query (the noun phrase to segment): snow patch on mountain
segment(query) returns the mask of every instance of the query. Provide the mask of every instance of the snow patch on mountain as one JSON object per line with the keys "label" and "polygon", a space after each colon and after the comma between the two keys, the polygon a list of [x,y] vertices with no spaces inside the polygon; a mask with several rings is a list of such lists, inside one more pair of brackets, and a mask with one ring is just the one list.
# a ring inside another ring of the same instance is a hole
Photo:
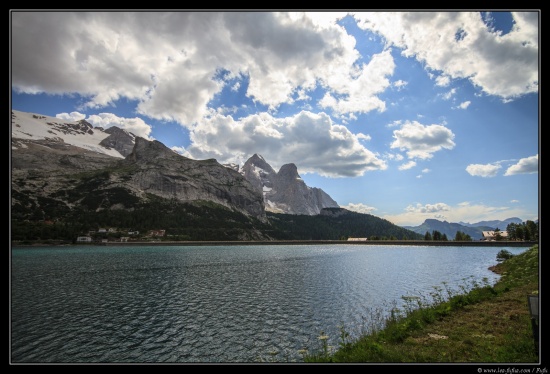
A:
{"label": "snow patch on mountain", "polygon": [[78,121],[67,121],[54,117],[12,110],[12,125],[11,129],[12,137],[12,148],[25,147],[24,140],[48,140],[60,143],[64,143],[95,152],[100,153],[119,158],[124,158],[125,156],[115,149],[100,145],[100,143],[111,135],[100,128],[95,128],[90,124],[84,120]]}

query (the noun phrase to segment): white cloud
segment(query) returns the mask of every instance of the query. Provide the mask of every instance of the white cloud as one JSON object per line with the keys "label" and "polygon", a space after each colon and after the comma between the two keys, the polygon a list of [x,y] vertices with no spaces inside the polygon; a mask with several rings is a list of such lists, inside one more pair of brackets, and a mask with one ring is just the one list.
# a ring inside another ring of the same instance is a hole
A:
{"label": "white cloud", "polygon": [[400,161],[402,161],[404,159],[403,155],[397,153],[397,154],[386,153],[384,157],[389,160]]}
{"label": "white cloud", "polygon": [[373,31],[383,36],[389,44],[402,49],[402,55],[415,58],[424,64],[426,68],[442,73],[445,77],[436,83],[445,86],[449,79],[467,78],[487,94],[499,96],[507,100],[527,93],[538,92],[539,58],[538,43],[539,15],[537,11],[512,13],[515,23],[513,28],[509,33],[502,35],[489,29],[483,21],[479,12],[459,12],[374,12],[356,13],[355,18],[359,20],[359,27]]}
{"label": "white cloud", "polygon": [[449,100],[450,98],[456,94],[457,90],[456,88],[452,88],[451,90],[441,96],[445,100]]}
{"label": "white cloud", "polygon": [[[395,65],[389,49],[378,54],[374,55],[367,65],[363,64],[360,71],[356,72],[357,77],[351,77],[349,71],[345,71],[341,68],[326,78],[326,82],[331,89],[332,93],[328,92],[320,102],[321,107],[333,109],[337,114],[358,113],[365,113],[375,110],[383,113],[386,109],[385,102],[378,98],[377,95],[385,91],[391,84],[387,77],[392,75],[395,67]],[[333,93],[337,93],[338,99],[336,97]]]}
{"label": "white cloud", "polygon": [[62,119],[70,121],[77,121],[85,119],[86,115],[75,111],[74,111],[70,113],[62,113],[56,114],[56,117]]}
{"label": "white cloud", "polygon": [[457,108],[462,109],[467,109],[471,103],[471,101],[466,101],[459,104]]}
{"label": "white cloud", "polygon": [[[102,108],[123,98],[138,101],[137,112],[152,119],[175,121],[190,128],[209,113],[208,104],[231,81],[231,90],[242,84],[238,79],[249,78],[246,96],[274,111],[283,103],[292,103],[295,95],[301,100],[308,99],[308,92],[321,86],[328,91],[320,102],[321,107],[333,110],[336,117],[385,110],[386,104],[380,95],[391,87],[402,88],[407,83],[403,80],[389,81],[396,67],[390,48],[372,56],[368,63],[357,64],[359,57],[355,38],[335,23],[347,13],[319,12],[153,12],[54,12],[12,12],[12,83],[14,92],[62,94],[79,94],[86,100],[81,108]],[[400,48],[404,56],[416,58],[424,64],[429,74],[433,74],[438,85],[447,86],[451,79],[467,78],[486,93],[509,100],[523,94],[538,91],[538,12],[513,12],[515,24],[511,32],[501,35],[488,29],[478,12],[461,12],[358,12],[354,14],[361,28],[372,30],[385,38],[389,46]],[[223,79],[219,78],[220,71],[227,72]],[[457,41],[458,31],[463,37]]]}
{"label": "white cloud", "polygon": [[[159,120],[173,120],[190,127],[208,113],[207,105],[231,79],[248,78],[247,96],[273,110],[283,103],[292,103],[292,94],[299,92],[300,98],[320,84],[339,98],[327,104],[342,114],[384,109],[384,103],[376,96],[389,86],[387,75],[392,73],[394,64],[389,52],[383,52],[358,69],[355,64],[360,55],[355,48],[355,39],[335,22],[346,13],[210,12],[37,12],[12,12],[12,57],[13,63],[12,82],[15,92],[33,93],[80,94],[87,100],[82,107],[101,108],[123,98],[138,101],[137,113]],[[218,77],[221,70],[227,73],[223,80]],[[236,89],[239,83],[232,80],[232,88]]]}
{"label": "white cloud", "polygon": [[357,133],[356,135],[357,139],[370,141],[371,140],[371,136],[366,134],[361,133]]}
{"label": "white cloud", "polygon": [[119,117],[111,113],[99,113],[101,114],[88,116],[86,120],[95,127],[101,127],[105,129],[114,126],[118,127],[132,133],[137,136],[150,140],[154,140],[150,137],[151,130],[151,126],[145,123],[142,119],[137,117],[133,118],[127,118]]}
{"label": "white cloud", "polygon": [[277,118],[265,113],[235,120],[231,117],[214,113],[191,130],[190,137],[192,144],[187,149],[188,157],[198,159],[215,158],[222,163],[241,163],[255,153],[261,154],[276,170],[284,164],[292,162],[297,164],[300,173],[316,172],[321,175],[333,177],[358,176],[368,171],[386,169],[386,164],[359,142],[360,138],[349,131],[346,127],[333,123],[329,116],[323,113],[317,114],[303,111],[293,117]]}
{"label": "white cloud", "polygon": [[393,121],[393,122],[386,125],[388,128],[401,126],[402,125],[402,121],[400,120],[397,120]]}
{"label": "white cloud", "polygon": [[407,87],[408,82],[402,80],[398,80],[394,82],[393,82],[392,86],[397,88],[398,92],[399,91],[405,87],[406,85]]}
{"label": "white cloud", "polygon": [[466,171],[473,176],[488,177],[495,177],[498,173],[498,172],[502,165],[496,164],[471,164],[466,167]]}
{"label": "white cloud", "polygon": [[349,204],[345,206],[341,206],[341,208],[344,208],[355,212],[367,214],[370,214],[377,209],[373,207],[371,207],[362,203],[349,203]]}
{"label": "white cloud", "polygon": [[425,174],[430,172],[431,170],[427,168],[424,169],[420,172],[423,173],[416,176],[416,178],[420,179],[421,178],[424,176],[422,174]]}
{"label": "white cloud", "polygon": [[409,158],[427,159],[432,158],[434,153],[442,149],[452,149],[456,145],[453,141],[455,135],[447,128],[441,125],[434,124],[425,126],[416,121],[411,122],[407,122],[398,130],[393,131],[393,137],[395,138],[390,147],[402,150],[406,150]]}
{"label": "white cloud", "polygon": [[444,211],[448,211],[450,210],[450,206],[444,203],[428,204],[423,205],[418,203],[415,205],[410,205],[405,209],[407,212],[416,213],[431,213]]}
{"label": "white cloud", "polygon": [[538,154],[527,158],[520,159],[517,164],[510,166],[506,171],[504,175],[508,176],[520,174],[527,174],[538,173]]}
{"label": "white cloud", "polygon": [[186,151],[184,147],[182,147],[172,146],[170,149],[177,153],[181,155],[185,155]]}
{"label": "white cloud", "polygon": [[445,75],[440,75],[435,78],[436,84],[438,86],[444,87],[448,86],[451,82],[451,80],[449,76]]}
{"label": "white cloud", "polygon": [[403,164],[398,167],[399,170],[407,170],[412,168],[416,166],[416,162],[411,160],[411,161],[408,162]]}

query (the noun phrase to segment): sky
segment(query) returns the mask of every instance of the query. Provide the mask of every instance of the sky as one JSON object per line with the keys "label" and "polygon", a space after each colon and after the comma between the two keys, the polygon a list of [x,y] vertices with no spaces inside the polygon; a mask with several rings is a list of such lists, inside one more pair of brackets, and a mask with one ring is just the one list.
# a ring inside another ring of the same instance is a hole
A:
{"label": "sky", "polygon": [[343,208],[380,217],[400,226],[418,226],[426,219],[472,223],[517,217],[525,221],[540,218],[540,120],[539,69],[540,10],[478,12],[469,10],[443,11],[300,12],[250,11],[34,11],[10,9],[11,109],[73,120],[83,119],[102,128],[117,126],[149,140],[157,140],[186,157],[199,160],[213,158],[222,163],[242,164],[257,152],[277,171],[283,164],[294,163],[306,185],[323,189]]}

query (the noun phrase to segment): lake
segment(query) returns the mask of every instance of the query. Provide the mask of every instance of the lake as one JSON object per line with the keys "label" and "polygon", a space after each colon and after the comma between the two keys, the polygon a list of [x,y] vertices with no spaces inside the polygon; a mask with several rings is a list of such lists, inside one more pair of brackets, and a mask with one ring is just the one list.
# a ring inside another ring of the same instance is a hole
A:
{"label": "lake", "polygon": [[496,256],[502,248],[519,255],[529,247],[475,247],[329,244],[322,245],[116,246],[21,247],[11,249],[11,363],[218,363],[301,362],[300,349],[319,349],[319,334],[329,335],[329,345],[337,347],[342,328],[354,337],[372,328],[391,308],[404,306],[404,296],[426,297],[430,294],[464,293],[474,284],[495,283],[499,277],[487,268],[497,263]]}

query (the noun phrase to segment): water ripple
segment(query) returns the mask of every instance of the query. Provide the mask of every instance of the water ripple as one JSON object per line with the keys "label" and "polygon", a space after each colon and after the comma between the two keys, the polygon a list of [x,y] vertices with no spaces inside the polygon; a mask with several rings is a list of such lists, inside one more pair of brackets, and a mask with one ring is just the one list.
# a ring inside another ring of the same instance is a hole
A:
{"label": "water ripple", "polygon": [[[151,363],[156,362],[256,362],[269,360],[290,361],[299,360],[298,350],[318,344],[317,336],[323,331],[331,336],[330,345],[337,345],[340,324],[356,335],[363,331],[372,311],[399,302],[401,296],[428,290],[445,282],[455,287],[472,275],[477,281],[487,277],[493,283],[498,277],[486,269],[494,263],[498,248],[453,247],[330,246],[138,247],[107,248],[103,247],[20,249],[12,250],[11,358],[13,362],[69,363],[76,362]],[[510,248],[511,253],[518,253],[522,248]]]}

